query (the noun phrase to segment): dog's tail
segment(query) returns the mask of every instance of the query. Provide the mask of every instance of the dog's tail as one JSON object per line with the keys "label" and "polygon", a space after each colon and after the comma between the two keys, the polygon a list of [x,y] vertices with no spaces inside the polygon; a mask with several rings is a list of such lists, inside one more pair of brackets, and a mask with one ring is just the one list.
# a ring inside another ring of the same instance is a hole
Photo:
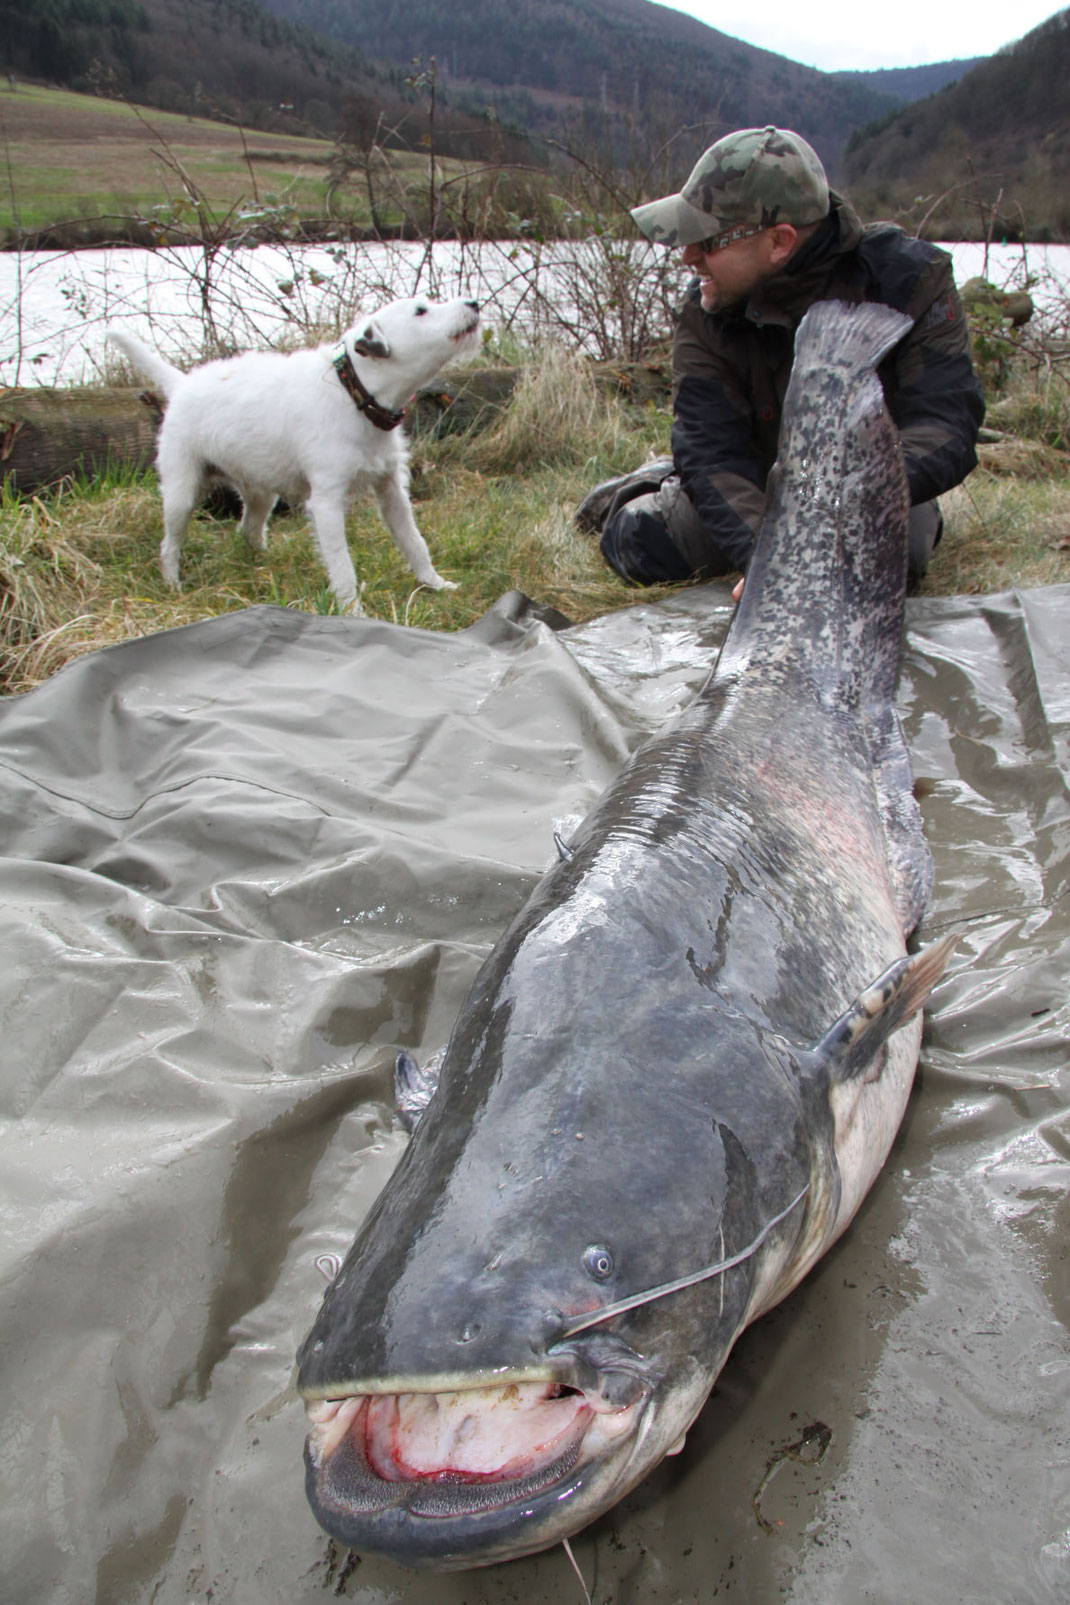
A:
{"label": "dog's tail", "polygon": [[168,363],[155,351],[122,329],[109,327],[106,336],[108,342],[120,349],[135,368],[152,384],[163,391],[165,398],[169,399],[177,382],[182,376],[181,370]]}

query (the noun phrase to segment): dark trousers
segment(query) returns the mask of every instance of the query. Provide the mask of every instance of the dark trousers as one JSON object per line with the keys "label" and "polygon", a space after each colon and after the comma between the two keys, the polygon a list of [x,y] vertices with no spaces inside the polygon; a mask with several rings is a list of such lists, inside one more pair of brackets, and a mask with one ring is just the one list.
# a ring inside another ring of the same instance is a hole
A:
{"label": "dark trousers", "polygon": [[[732,572],[732,564],[708,534],[675,474],[666,475],[659,488],[609,506],[599,545],[608,564],[626,580],[641,585],[679,582],[693,577],[707,580]],[[908,530],[908,589],[915,589],[928,568],[931,555],[942,534],[942,519],[935,499],[911,508]]]}

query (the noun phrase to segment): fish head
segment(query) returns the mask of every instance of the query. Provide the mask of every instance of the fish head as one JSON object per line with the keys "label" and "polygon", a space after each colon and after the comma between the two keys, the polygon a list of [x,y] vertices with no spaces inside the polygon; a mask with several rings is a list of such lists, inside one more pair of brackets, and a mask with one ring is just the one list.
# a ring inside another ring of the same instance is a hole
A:
{"label": "fish head", "polygon": [[311,1429],[306,1444],[306,1492],[317,1519],[330,1535],[362,1553],[376,1552],[408,1568],[441,1571],[465,1569],[517,1558],[550,1547],[588,1524],[635,1486],[682,1438],[707,1393],[709,1384],[694,1369],[693,1409],[685,1409],[681,1393],[673,1393],[674,1410],[658,1419],[645,1392],[630,1404],[614,1409],[597,1390],[576,1391],[563,1384],[502,1380],[486,1386],[386,1395],[360,1395],[308,1405]]}
{"label": "fish head", "polygon": [[[602,1098],[611,1075],[559,1076],[545,1040],[527,1068],[520,1048],[511,1055],[510,1077],[479,1078],[481,1110],[464,1108],[472,1083],[461,1074],[437,1094],[330,1289],[299,1356],[298,1384],[312,1424],[306,1447],[306,1491],[321,1526],[352,1548],[384,1554],[404,1565],[445,1570],[476,1566],[538,1551],[577,1531],[618,1501],[680,1443],[703,1403],[745,1319],[757,1266],[748,1260],[722,1275],[643,1303],[643,1293],[741,1248],[769,1213],[742,1140],[717,1120],[654,1120],[643,1092]],[[600,1313],[637,1296],[640,1301],[621,1313]]]}
{"label": "fish head", "polygon": [[[317,1520],[331,1535],[358,1551],[380,1553],[407,1567],[443,1571],[484,1565],[540,1551],[581,1529],[620,1499],[681,1442],[711,1388],[711,1366],[702,1364],[701,1315],[682,1321],[678,1295],[673,1318],[651,1309],[564,1337],[559,1303],[578,1305],[578,1298],[485,1302],[471,1287],[465,1300],[444,1299],[427,1322],[429,1343],[398,1344],[393,1366],[368,1374],[336,1373],[324,1359],[331,1345],[313,1330],[301,1354],[300,1380],[310,1424],[306,1447],[306,1491]],[[717,1296],[696,1288],[690,1302],[711,1305]]]}

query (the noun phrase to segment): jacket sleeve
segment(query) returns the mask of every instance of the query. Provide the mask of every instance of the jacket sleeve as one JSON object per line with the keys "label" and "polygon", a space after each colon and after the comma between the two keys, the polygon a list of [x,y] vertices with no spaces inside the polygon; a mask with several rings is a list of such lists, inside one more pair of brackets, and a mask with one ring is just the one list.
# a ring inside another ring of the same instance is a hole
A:
{"label": "jacket sleeve", "polygon": [[963,481],[977,463],[976,440],[985,410],[982,390],[971,361],[967,320],[953,281],[950,259],[942,253],[933,265],[933,277],[919,286],[928,304],[915,315],[915,326],[889,358],[882,372],[889,409],[899,431],[913,504],[928,501]]}
{"label": "jacket sleeve", "polygon": [[764,470],[753,449],[751,409],[742,375],[735,371],[727,357],[700,340],[694,326],[697,302],[690,292],[677,323],[673,354],[675,393],[672,447],[675,468],[683,488],[710,537],[736,569],[745,569],[752,553],[756,530],[765,507]]}

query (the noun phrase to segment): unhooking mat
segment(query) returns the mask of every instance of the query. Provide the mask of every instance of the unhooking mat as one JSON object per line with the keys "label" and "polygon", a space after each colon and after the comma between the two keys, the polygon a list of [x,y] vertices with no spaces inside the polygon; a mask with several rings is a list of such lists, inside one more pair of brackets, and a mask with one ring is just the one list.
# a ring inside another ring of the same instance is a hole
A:
{"label": "unhooking mat", "polygon": [[[3,925],[0,1598],[8,1605],[275,1605],[342,1597],[369,1605],[582,1601],[563,1550],[469,1574],[422,1576],[338,1550],[317,1528],[302,1495],[303,1412],[293,1389],[293,1356],[324,1291],[325,1256],[341,1255],[407,1140],[391,1115],[391,1067],[400,1046],[423,1058],[442,1044],[478,965],[553,855],[552,835],[586,810],[644,734],[684,705],[703,678],[732,611],[726,589],[713,585],[557,632],[514,596],[459,636],[261,608],[98,652],[0,709]],[[915,1096],[888,1164],[852,1229],[795,1294],[742,1338],[683,1451],[573,1544],[598,1605],[738,1599],[746,1603],[1057,1602],[1070,1598],[1070,1224],[1068,790],[1070,587],[985,598],[911,601],[899,693],[937,873],[923,939],[956,928],[963,938],[934,996]]]}

